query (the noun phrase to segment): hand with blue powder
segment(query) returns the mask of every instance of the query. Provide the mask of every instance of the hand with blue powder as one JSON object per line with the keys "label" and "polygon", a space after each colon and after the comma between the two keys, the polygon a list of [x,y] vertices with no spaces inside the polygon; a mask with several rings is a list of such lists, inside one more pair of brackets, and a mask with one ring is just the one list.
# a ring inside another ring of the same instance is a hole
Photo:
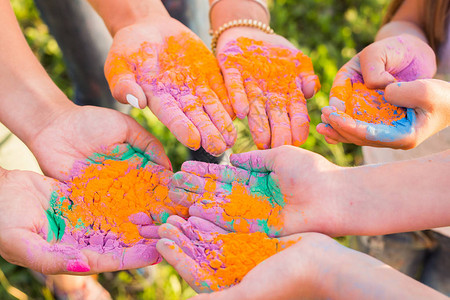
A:
{"label": "hand with blue powder", "polygon": [[[291,234],[311,231],[324,233],[331,236],[354,235],[373,235],[420,230],[441,227],[450,225],[450,203],[447,199],[450,192],[450,187],[447,183],[450,173],[450,150],[421,159],[385,164],[343,168],[333,164],[318,154],[290,146],[283,146],[275,149],[256,151],[233,155],[231,159],[232,166],[226,166],[187,161],[182,167],[182,171],[174,175],[169,196],[178,201],[186,201],[195,203],[188,209],[190,214],[210,221],[224,229],[236,232],[264,232],[270,236],[283,236]],[[402,207],[400,215],[397,207]]]}
{"label": "hand with blue powder", "polygon": [[[341,68],[334,81],[330,94],[330,105],[322,109],[322,123],[317,126],[318,132],[324,135],[327,142],[335,144],[341,142],[378,147],[387,147],[405,149],[413,148],[438,129],[429,130],[428,126],[423,113],[427,108],[421,106],[421,101],[415,101],[419,96],[426,97],[427,87],[409,89],[411,81],[432,78],[436,71],[436,60],[434,52],[420,33],[414,34],[410,33],[393,36],[385,37],[381,31],[379,40],[368,46]],[[405,99],[399,99],[398,88],[402,88],[401,95]],[[412,87],[419,87],[422,83],[417,83]]]}

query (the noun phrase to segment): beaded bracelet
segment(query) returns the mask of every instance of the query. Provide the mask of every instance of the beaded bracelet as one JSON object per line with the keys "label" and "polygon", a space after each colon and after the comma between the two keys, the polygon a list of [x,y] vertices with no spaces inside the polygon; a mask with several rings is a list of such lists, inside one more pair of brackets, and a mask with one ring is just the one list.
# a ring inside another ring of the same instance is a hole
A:
{"label": "beaded bracelet", "polygon": [[274,32],[272,28],[268,25],[260,21],[249,19],[237,19],[239,20],[234,20],[226,23],[221,26],[215,32],[209,31],[212,36],[211,45],[211,49],[214,54],[215,54],[217,45],[217,42],[222,33],[227,30],[231,28],[238,27],[250,27],[258,29],[266,33],[270,34],[274,34]]}

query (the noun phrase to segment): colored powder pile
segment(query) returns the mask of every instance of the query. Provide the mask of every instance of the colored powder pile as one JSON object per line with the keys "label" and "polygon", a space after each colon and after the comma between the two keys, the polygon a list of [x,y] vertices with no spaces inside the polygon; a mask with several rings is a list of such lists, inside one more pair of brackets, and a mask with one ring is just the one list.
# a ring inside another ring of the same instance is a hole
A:
{"label": "colored powder pile", "polygon": [[200,262],[200,265],[207,275],[199,279],[206,282],[212,282],[209,286],[212,290],[216,291],[239,283],[247,273],[264,260],[295,243],[296,241],[283,242],[275,238],[270,238],[264,233],[257,232],[248,234],[240,233],[218,234],[212,242],[220,247],[217,249],[205,249],[206,260]]}
{"label": "colored powder pile", "polygon": [[[94,233],[104,239],[104,236],[113,237],[119,241],[122,246],[131,246],[142,240],[136,225],[130,222],[130,216],[139,213],[146,213],[150,219],[157,220],[164,222],[170,214],[188,215],[187,208],[175,205],[168,197],[169,185],[171,173],[162,167],[150,163],[146,160],[136,159],[134,154],[132,158],[123,160],[107,159],[100,162],[88,164],[76,172],[57,192],[57,198],[51,201],[52,210],[49,217],[50,224],[59,222],[59,229],[54,230],[55,226],[51,226],[55,236],[59,239],[68,232],[79,240],[81,236],[89,237]],[[61,225],[65,223],[65,229]]]}
{"label": "colored powder pile", "polygon": [[355,82],[353,85],[352,95],[345,100],[346,104],[346,113],[357,120],[364,121],[368,123],[389,125],[393,125],[393,122],[398,121],[406,117],[406,109],[392,105],[385,100],[384,95],[384,90],[372,89],[368,89],[362,82]]}
{"label": "colored powder pile", "polygon": [[[283,226],[283,220],[281,212],[285,204],[284,197],[280,194],[277,198],[267,193],[255,192],[251,192],[246,185],[236,182],[232,182],[231,193],[225,194],[223,202],[219,206],[224,210],[221,217],[224,222],[229,223],[236,232],[247,233],[251,231],[262,231],[271,236],[277,235]],[[212,209],[218,205],[213,201],[203,203],[203,207],[207,209]],[[206,192],[202,197],[204,199],[214,199],[214,194]],[[209,190],[214,191],[214,185],[210,184]],[[261,178],[267,179],[267,176]],[[215,182],[211,180],[210,182]]]}
{"label": "colored powder pile", "polygon": [[[271,44],[243,37],[238,38],[238,39],[227,44],[224,51],[218,57],[221,65],[228,69],[239,69],[245,83],[250,80],[255,80],[263,92],[270,93],[280,96],[277,102],[286,102],[291,98],[295,97],[304,99],[301,89],[300,73],[309,72],[313,73],[313,66],[310,58],[305,55],[300,51],[282,46],[275,46]],[[277,103],[272,104],[277,106]]]}

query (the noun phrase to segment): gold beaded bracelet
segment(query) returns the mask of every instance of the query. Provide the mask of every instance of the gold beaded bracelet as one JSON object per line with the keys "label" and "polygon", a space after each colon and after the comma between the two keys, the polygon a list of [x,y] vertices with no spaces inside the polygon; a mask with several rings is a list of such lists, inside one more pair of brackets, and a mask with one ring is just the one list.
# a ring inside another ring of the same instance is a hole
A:
{"label": "gold beaded bracelet", "polygon": [[274,34],[274,32],[272,28],[268,25],[260,21],[249,19],[237,19],[239,20],[234,20],[226,23],[221,26],[214,32],[210,31],[210,35],[212,35],[211,45],[211,49],[214,54],[216,54],[217,41],[223,32],[231,28],[238,27],[250,27],[258,29],[266,33],[270,34]]}

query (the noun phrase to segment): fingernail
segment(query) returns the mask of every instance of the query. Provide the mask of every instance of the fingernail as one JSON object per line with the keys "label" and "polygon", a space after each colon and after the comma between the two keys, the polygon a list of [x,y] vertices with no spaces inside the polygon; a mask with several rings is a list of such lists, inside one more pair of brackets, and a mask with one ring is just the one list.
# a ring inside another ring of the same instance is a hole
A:
{"label": "fingernail", "polygon": [[71,272],[75,272],[79,273],[86,272],[90,271],[90,269],[89,265],[88,265],[82,261],[78,260],[69,260],[67,264],[67,271]]}
{"label": "fingernail", "polygon": [[140,109],[139,104],[138,98],[137,98],[134,96],[130,94],[127,94],[126,97],[127,102],[134,107]]}

